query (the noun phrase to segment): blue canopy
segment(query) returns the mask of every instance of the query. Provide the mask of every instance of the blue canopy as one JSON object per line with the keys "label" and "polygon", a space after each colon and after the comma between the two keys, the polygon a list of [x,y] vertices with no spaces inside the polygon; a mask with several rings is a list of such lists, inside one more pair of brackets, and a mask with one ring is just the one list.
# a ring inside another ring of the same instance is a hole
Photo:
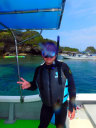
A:
{"label": "blue canopy", "polygon": [[11,29],[58,29],[60,26],[61,21],[63,13],[64,8],[65,0],[0,0],[0,29],[4,29],[4,26],[1,25],[4,25]]}

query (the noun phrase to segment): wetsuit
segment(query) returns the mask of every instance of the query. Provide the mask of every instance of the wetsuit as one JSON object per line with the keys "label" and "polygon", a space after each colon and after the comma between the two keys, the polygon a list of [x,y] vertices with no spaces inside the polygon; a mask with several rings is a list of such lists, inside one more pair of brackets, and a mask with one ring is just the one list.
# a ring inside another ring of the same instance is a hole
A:
{"label": "wetsuit", "polygon": [[[68,66],[67,65],[67,64],[59,62],[60,61],[56,61],[55,64],[50,65],[42,64],[44,65],[37,67],[39,68],[36,68],[35,74],[32,82],[29,83],[31,83],[31,87],[27,89],[30,90],[34,90],[38,88],[38,84],[39,85],[39,89],[42,101],[43,101],[43,103],[40,115],[40,123],[39,128],[47,128],[48,125],[51,119],[54,112],[54,103],[56,99],[52,98],[54,99],[53,102],[49,102],[52,97],[52,95],[50,99],[49,98],[47,103],[46,98],[44,101],[44,98],[42,94],[42,91],[43,89],[45,85],[47,89],[47,84],[46,82],[50,79],[48,79],[43,82],[41,81],[43,81],[42,76],[42,70],[47,69],[49,72],[49,70],[53,71],[57,68],[57,70],[61,68],[59,68],[58,67],[60,67],[60,64],[65,77],[66,77],[67,80],[68,78],[68,84],[69,100],[69,110],[72,111],[74,110],[72,109],[76,107],[75,106],[74,102],[76,95],[76,91],[74,82],[72,74]],[[65,120],[66,120],[67,110],[67,103],[68,105],[67,101],[63,103],[61,103],[62,101],[62,97],[61,99],[57,99],[57,102],[60,102],[61,106],[60,105],[60,110],[59,112],[55,112],[55,123],[57,127],[60,124],[64,126]],[[58,71],[58,82],[57,84],[61,82],[62,84],[62,82],[59,77],[61,73]],[[52,82],[55,82],[55,78],[54,81],[51,81],[51,85],[49,84],[51,86],[52,86]],[[43,94],[46,96],[47,94],[48,93]],[[46,78],[46,74],[45,75],[45,80]],[[58,93],[60,93],[58,90],[57,94]],[[54,94],[57,96],[59,95]],[[43,72],[46,73],[47,73],[48,72]],[[53,76],[48,76],[51,77]],[[62,80],[62,75],[61,78]],[[42,85],[43,83],[43,87]],[[58,89],[59,90],[59,87]]]}

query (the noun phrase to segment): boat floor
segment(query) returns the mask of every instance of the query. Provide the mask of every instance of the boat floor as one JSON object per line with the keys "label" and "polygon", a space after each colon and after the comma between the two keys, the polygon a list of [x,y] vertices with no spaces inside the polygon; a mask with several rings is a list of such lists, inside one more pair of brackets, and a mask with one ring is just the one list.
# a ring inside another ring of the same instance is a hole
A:
{"label": "boat floor", "polygon": [[[6,121],[1,119],[0,122],[0,128],[38,128],[40,121],[38,120],[15,120],[17,121],[13,124],[7,124],[3,123]],[[47,127],[50,128],[57,128],[52,124],[51,124]]]}
{"label": "boat floor", "polygon": [[92,125],[93,123],[96,128],[96,104],[94,104],[86,105],[88,104],[84,105],[85,110],[88,116],[92,123]]}
{"label": "boat floor", "polygon": [[[67,118],[66,123],[66,128],[96,128],[96,111],[95,113],[96,104],[85,104],[81,106],[78,106],[78,110],[77,108],[75,118],[76,119],[70,120]],[[3,123],[6,121],[4,119],[0,119],[0,128],[28,128],[28,126],[32,128],[38,128],[38,126],[40,122],[39,120],[18,120],[18,118],[14,124],[7,124]],[[56,128],[56,126],[52,124],[51,124],[47,127],[50,128]]]}
{"label": "boat floor", "polygon": [[69,120],[69,127],[67,128],[96,128],[96,111],[95,113],[96,104],[85,104],[79,107],[78,108],[76,112],[75,119],[71,120]]}

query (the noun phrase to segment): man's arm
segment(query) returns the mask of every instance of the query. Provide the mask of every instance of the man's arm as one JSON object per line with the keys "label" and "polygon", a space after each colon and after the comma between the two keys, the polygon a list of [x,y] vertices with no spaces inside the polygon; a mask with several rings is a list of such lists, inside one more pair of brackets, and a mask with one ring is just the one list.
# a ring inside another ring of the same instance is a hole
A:
{"label": "man's arm", "polygon": [[73,77],[70,69],[67,65],[68,64],[62,63],[62,67],[65,75],[68,80],[68,84],[69,98],[69,109],[72,113],[74,107],[75,110],[76,107],[75,102],[76,94],[76,90]]}
{"label": "man's arm", "polygon": [[37,89],[38,88],[37,84],[37,80],[39,69],[41,67],[37,67],[34,74],[33,81],[30,82],[31,86],[26,90],[32,90],[33,91]]}

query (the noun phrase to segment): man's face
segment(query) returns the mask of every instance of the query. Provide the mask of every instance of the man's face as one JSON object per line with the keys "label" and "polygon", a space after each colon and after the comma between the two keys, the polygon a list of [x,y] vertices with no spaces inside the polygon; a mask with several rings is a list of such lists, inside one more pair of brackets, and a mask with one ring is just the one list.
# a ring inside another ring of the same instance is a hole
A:
{"label": "man's face", "polygon": [[50,57],[46,58],[47,57],[43,57],[44,60],[47,65],[49,65],[53,64],[53,62],[56,58],[56,56],[51,57],[53,58]]}

